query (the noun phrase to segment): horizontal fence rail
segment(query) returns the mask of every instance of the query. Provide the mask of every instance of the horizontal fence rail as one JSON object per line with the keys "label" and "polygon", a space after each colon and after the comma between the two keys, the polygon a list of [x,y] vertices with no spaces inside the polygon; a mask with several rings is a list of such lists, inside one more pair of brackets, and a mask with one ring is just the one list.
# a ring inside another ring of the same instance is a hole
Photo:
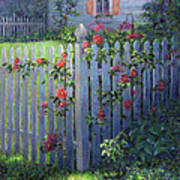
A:
{"label": "horizontal fence rail", "polygon": [[[48,98],[56,93],[56,89],[60,88],[64,85],[58,80],[51,79],[48,75],[51,65],[47,68],[41,67],[32,72],[30,77],[23,79],[20,73],[7,73],[1,65],[0,72],[0,119],[1,151],[5,151],[18,153],[22,153],[26,159],[30,159],[42,163],[48,162],[55,163],[57,162],[60,168],[63,168],[83,170],[96,165],[101,159],[100,153],[101,153],[100,145],[104,139],[113,138],[122,130],[131,125],[132,121],[140,121],[150,111],[152,106],[158,108],[161,103],[168,105],[168,100],[177,98],[180,94],[180,74],[179,67],[173,65],[172,63],[176,62],[175,56],[171,54],[171,59],[167,61],[166,56],[169,52],[167,48],[167,41],[165,38],[161,43],[154,41],[153,45],[155,61],[159,60],[166,63],[164,67],[157,66],[155,69],[149,69],[141,71],[146,64],[138,66],[137,70],[142,82],[134,87],[130,86],[123,93],[123,100],[129,99],[133,100],[131,90],[134,89],[136,98],[133,102],[133,111],[127,112],[122,103],[111,103],[111,105],[107,105],[103,108],[108,118],[106,124],[101,127],[93,122],[90,128],[86,123],[85,115],[90,114],[96,118],[99,105],[98,95],[94,92],[102,86],[102,91],[116,90],[122,73],[118,72],[112,79],[108,71],[119,62],[121,63],[120,53],[118,52],[114,58],[112,63],[103,63],[100,67],[97,62],[93,60],[89,63],[83,61],[82,46],[80,43],[74,45],[69,44],[66,50],[68,54],[68,59],[67,66],[69,67],[75,81],[75,89],[69,88],[67,90],[69,95],[72,95],[75,99],[75,103],[71,105],[66,113],[66,118],[60,121],[60,117],[55,116],[54,112],[50,110],[46,116],[41,105],[44,101],[48,102],[50,109],[54,109],[53,101]],[[41,139],[48,133],[56,133],[61,132],[61,141],[66,149],[66,157],[64,157],[65,151],[59,148],[57,154],[51,151],[50,155],[44,154],[38,149],[42,143]],[[23,50],[19,48],[15,49],[11,47],[8,54],[6,47],[2,48],[2,55],[1,64],[7,62],[12,64],[15,58],[14,54],[21,59],[21,64],[29,59],[29,52],[26,46]],[[54,47],[49,47],[49,61],[53,62],[64,50],[62,45],[59,45],[58,52],[55,52]],[[152,90],[160,79],[170,83],[164,92],[160,92]],[[145,49],[147,54],[149,53],[150,45],[148,41],[142,46],[139,41],[135,41],[133,47],[137,52]],[[124,46],[124,58],[128,64],[130,60],[130,46],[127,41]],[[30,60],[34,60],[38,58],[36,54],[37,49],[34,45]],[[98,50],[97,46],[93,44],[94,60],[98,54]],[[172,38],[171,47],[173,51],[176,47],[176,41]],[[41,58],[44,54],[47,49],[42,46],[40,50]],[[121,44],[117,41],[114,46],[119,51]],[[109,45],[105,44],[106,51],[109,51]],[[122,111],[126,116],[120,116]],[[45,84],[40,83],[45,80]],[[108,61],[110,57],[106,57]],[[71,53],[75,51],[74,55]]]}

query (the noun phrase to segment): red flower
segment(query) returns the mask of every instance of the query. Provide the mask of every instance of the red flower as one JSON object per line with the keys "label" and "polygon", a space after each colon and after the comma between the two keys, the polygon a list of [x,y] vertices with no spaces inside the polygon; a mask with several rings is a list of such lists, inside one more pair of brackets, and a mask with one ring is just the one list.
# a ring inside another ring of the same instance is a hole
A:
{"label": "red flower", "polygon": [[133,95],[135,95],[135,89],[133,89],[132,92]]}
{"label": "red flower", "polygon": [[39,58],[36,60],[37,64],[41,64],[43,61],[43,59],[41,58]]}
{"label": "red flower", "polygon": [[18,58],[17,57],[14,61],[15,65],[19,64],[20,63],[20,59]]}
{"label": "red flower", "polygon": [[95,33],[96,32],[99,32],[100,27],[98,26],[100,25],[96,25],[94,28]]}
{"label": "red flower", "polygon": [[135,33],[135,35],[134,33],[135,37],[139,37],[142,38],[143,36],[143,35],[139,33]]}
{"label": "red flower", "polygon": [[124,83],[129,82],[129,77],[127,73],[126,75],[122,75],[121,78],[121,82]]}
{"label": "red flower", "polygon": [[151,108],[151,112],[154,112],[156,108],[153,106]]}
{"label": "red flower", "polygon": [[48,103],[47,102],[43,102],[41,106],[43,108],[47,107]]}
{"label": "red flower", "polygon": [[58,141],[58,135],[55,133],[49,133],[48,136],[48,143],[49,141],[52,145],[56,145]]}
{"label": "red flower", "polygon": [[120,70],[120,67],[117,65],[116,65],[112,67],[112,70],[115,71]]}
{"label": "red flower", "polygon": [[163,91],[166,87],[166,86],[163,80],[159,80],[158,83],[158,88],[157,86],[158,91]]}
{"label": "red flower", "polygon": [[48,152],[53,150],[53,148],[51,144],[51,142],[47,141],[46,141],[43,143],[44,145],[45,150],[49,151]]}
{"label": "red flower", "polygon": [[100,109],[99,111],[98,109],[97,117],[98,115],[98,119],[102,119],[105,118],[106,115],[105,114],[104,110]]}
{"label": "red flower", "polygon": [[98,25],[100,29],[105,30],[105,26],[101,23]]}
{"label": "red flower", "polygon": [[65,13],[64,15],[64,19],[67,19],[67,15]]}
{"label": "red flower", "polygon": [[52,17],[55,22],[57,22],[57,20],[55,16],[53,15]]}
{"label": "red flower", "polygon": [[166,59],[170,60],[171,59],[171,55],[169,54],[167,54],[166,57]]}
{"label": "red flower", "polygon": [[137,77],[138,75],[137,71],[135,70],[137,69],[132,69],[130,73],[132,77]]}
{"label": "red flower", "polygon": [[93,41],[96,45],[96,42],[98,44],[102,44],[102,42],[103,38],[98,34],[99,35],[94,35],[93,37]]}
{"label": "red flower", "polygon": [[65,67],[66,63],[66,61],[64,60],[59,60],[56,65],[58,68],[63,67]]}
{"label": "red flower", "polygon": [[127,111],[134,109],[133,108],[133,104],[131,100],[124,100],[123,103],[124,106]]}
{"label": "red flower", "polygon": [[66,101],[62,101],[60,104],[60,105],[62,108],[68,105],[68,102]]}
{"label": "red flower", "polygon": [[55,90],[57,91],[57,92],[56,96],[60,99],[65,99],[67,94],[67,92],[64,88],[64,87],[60,89]]}
{"label": "red flower", "polygon": [[18,65],[14,65],[13,68],[13,69],[18,70],[19,68],[19,66]]}
{"label": "red flower", "polygon": [[61,55],[63,58],[67,58],[67,53],[66,52],[62,52]]}
{"label": "red flower", "polygon": [[83,43],[83,47],[86,48],[90,47],[90,43],[88,41],[84,41]]}
{"label": "red flower", "polygon": [[134,39],[135,38],[135,34],[131,34],[130,32],[129,37],[129,39]]}

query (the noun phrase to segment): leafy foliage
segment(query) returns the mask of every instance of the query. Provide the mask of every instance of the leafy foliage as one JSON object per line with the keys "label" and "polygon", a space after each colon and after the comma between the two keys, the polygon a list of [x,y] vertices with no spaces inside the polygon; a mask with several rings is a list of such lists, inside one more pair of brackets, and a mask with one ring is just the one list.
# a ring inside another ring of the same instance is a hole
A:
{"label": "leafy foliage", "polygon": [[179,19],[180,11],[180,1],[178,0],[154,0],[156,1],[149,2],[145,4],[143,8],[144,10],[143,16],[145,21],[147,22],[146,24],[140,27],[139,28],[146,33],[147,33],[147,37],[153,39],[151,38],[159,37],[157,38],[164,36],[168,37],[172,37],[173,34],[177,34],[178,36],[178,32],[180,28],[180,17]]}
{"label": "leafy foliage", "polygon": [[[174,172],[174,177],[178,176],[178,163],[180,159],[180,145],[179,141],[180,131],[180,120],[179,106],[180,102],[173,103],[171,107],[171,103],[169,108],[162,107],[161,112],[156,112],[149,114],[148,118],[144,119],[141,123],[136,122],[129,128],[120,133],[119,135],[114,138],[110,140],[105,140],[103,144],[101,144],[102,151],[102,155],[105,159],[105,163],[110,165],[115,171],[115,176],[124,176],[128,174],[126,173],[130,171],[132,172],[128,175],[132,177],[133,171],[131,168],[132,166],[141,168],[141,167],[145,168],[160,167],[167,170],[169,172]],[[157,177],[163,177],[157,168]],[[133,173],[137,175],[137,171]]]}

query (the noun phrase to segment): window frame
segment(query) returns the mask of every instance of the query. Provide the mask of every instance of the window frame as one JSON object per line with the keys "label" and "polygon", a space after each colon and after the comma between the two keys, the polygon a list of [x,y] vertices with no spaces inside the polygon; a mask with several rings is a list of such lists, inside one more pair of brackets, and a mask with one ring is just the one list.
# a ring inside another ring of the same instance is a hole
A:
{"label": "window frame", "polygon": [[[100,0],[102,1],[102,13],[98,13],[97,10],[97,0],[94,0],[94,14],[95,16],[101,14],[105,14],[104,11],[104,0]],[[109,2],[109,8],[108,13],[109,11],[111,15],[112,13],[112,0],[108,0]]]}

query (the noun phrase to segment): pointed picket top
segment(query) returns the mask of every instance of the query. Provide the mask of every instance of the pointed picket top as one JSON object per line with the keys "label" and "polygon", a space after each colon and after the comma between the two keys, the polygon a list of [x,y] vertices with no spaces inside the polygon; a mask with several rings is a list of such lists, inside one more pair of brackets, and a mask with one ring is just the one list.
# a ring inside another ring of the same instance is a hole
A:
{"label": "pointed picket top", "polygon": [[135,40],[134,44],[133,42],[133,47],[135,50],[139,50],[140,46],[140,44],[138,40]]}
{"label": "pointed picket top", "polygon": [[125,53],[124,51],[125,55],[125,59],[128,64],[130,61],[130,46],[129,42],[126,42],[125,45]]}
{"label": "pointed picket top", "polygon": [[171,41],[172,47],[171,45],[172,50],[175,50],[177,47],[177,39],[174,35],[171,39]]}
{"label": "pointed picket top", "polygon": [[21,56],[21,48],[19,46],[16,50],[17,57],[20,58]]}
{"label": "pointed picket top", "polygon": [[148,41],[147,40],[144,44],[144,48],[147,54],[149,54],[149,52],[150,42]]}
{"label": "pointed picket top", "polygon": [[153,52],[155,55],[156,59],[156,61],[159,56],[159,44],[158,40],[155,40],[153,43]]}
{"label": "pointed picket top", "polygon": [[28,55],[29,51],[28,52],[28,48],[29,47],[25,46],[24,51],[24,61],[28,61],[28,57],[29,59]]}
{"label": "pointed picket top", "polygon": [[116,41],[114,46],[115,48],[115,49],[119,50],[120,48],[120,42],[118,41]]}
{"label": "pointed picket top", "polygon": [[41,46],[40,49],[40,56],[43,56],[44,54],[44,46]]}
{"label": "pointed picket top", "polygon": [[12,46],[9,51],[9,63],[12,64],[14,59],[14,48]]}
{"label": "pointed picket top", "polygon": [[54,47],[52,46],[50,46],[49,51],[49,58],[52,59],[53,59],[54,55]]}
{"label": "pointed picket top", "polygon": [[7,51],[6,47],[3,47],[2,50],[2,64],[6,61],[7,55],[6,49]]}
{"label": "pointed picket top", "polygon": [[106,50],[107,53],[109,50],[109,44],[106,42],[105,41],[104,47]]}
{"label": "pointed picket top", "polygon": [[64,52],[64,49],[62,44],[60,44],[58,50],[58,56],[60,56],[61,58],[61,53]]}
{"label": "pointed picket top", "polygon": [[98,46],[96,44],[92,44],[91,48],[92,46],[92,51],[94,55],[93,58],[94,59],[96,59],[98,54]]}
{"label": "pointed picket top", "polygon": [[32,52],[32,60],[36,60],[36,47],[37,46],[33,45],[32,50],[33,54]]}

